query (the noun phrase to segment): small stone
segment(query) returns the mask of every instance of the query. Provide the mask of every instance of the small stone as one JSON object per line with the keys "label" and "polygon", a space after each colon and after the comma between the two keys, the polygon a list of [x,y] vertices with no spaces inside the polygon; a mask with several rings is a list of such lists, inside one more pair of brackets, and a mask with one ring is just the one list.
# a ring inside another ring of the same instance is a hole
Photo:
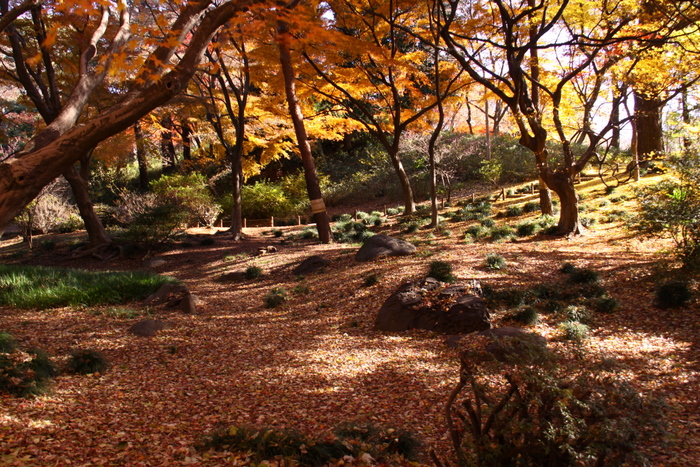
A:
{"label": "small stone", "polygon": [[166,262],[164,259],[160,258],[151,258],[143,262],[143,266],[146,268],[156,268],[165,264]]}
{"label": "small stone", "polygon": [[128,332],[135,335],[143,337],[152,337],[159,331],[167,329],[171,329],[173,327],[169,323],[157,320],[149,319],[138,322],[134,324],[128,328]]}

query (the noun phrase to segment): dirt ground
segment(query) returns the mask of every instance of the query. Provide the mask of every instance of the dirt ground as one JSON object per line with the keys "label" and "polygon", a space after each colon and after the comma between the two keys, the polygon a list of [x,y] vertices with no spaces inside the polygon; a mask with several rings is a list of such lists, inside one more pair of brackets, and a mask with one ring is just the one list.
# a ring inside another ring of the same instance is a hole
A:
{"label": "dirt ground", "polygon": [[[599,271],[602,284],[621,305],[617,314],[594,314],[591,336],[581,344],[591,355],[616,359],[617,373],[645,396],[662,398],[669,404],[667,445],[646,446],[654,466],[700,466],[700,417],[697,406],[700,316],[697,302],[681,310],[663,310],[654,306],[655,287],[660,281],[678,274],[666,241],[637,238],[619,222],[594,224],[583,237],[561,238],[540,235],[503,243],[465,242],[463,233],[469,223],[447,223],[451,235],[440,235],[424,229],[412,234],[399,231],[394,217],[378,231],[402,237],[418,246],[416,255],[359,263],[352,259],[359,245],[338,244],[320,245],[311,240],[282,241],[267,228],[245,229],[246,239],[237,243],[213,229],[192,230],[186,241],[156,255],[166,262],[152,270],[181,279],[199,299],[196,315],[153,308],[152,313],[173,326],[151,338],[133,336],[125,330],[143,317],[130,319],[91,314],[86,309],[28,310],[0,309],[0,329],[13,334],[23,345],[43,348],[59,362],[76,349],[100,349],[111,362],[110,370],[100,375],[59,375],[47,395],[28,400],[0,396],[0,464],[48,466],[79,465],[243,465],[242,457],[229,453],[202,453],[193,449],[202,436],[221,426],[240,425],[293,428],[320,437],[342,422],[368,422],[411,430],[424,442],[423,464],[430,447],[449,458],[449,443],[443,414],[446,398],[458,379],[457,351],[445,345],[445,337],[420,330],[389,334],[373,330],[374,317],[384,300],[404,281],[425,277],[430,261],[449,261],[460,281],[475,280],[494,288],[525,287],[562,281],[561,265],[567,262]],[[0,242],[0,259],[5,263],[116,270],[143,269],[142,258],[121,259],[105,263],[88,258],[77,261],[66,261],[66,246],[83,233],[54,236],[55,250],[22,253],[24,247],[13,239]],[[311,255],[321,255],[332,262],[324,271],[301,278],[293,276],[292,268]],[[530,328],[546,337],[554,350],[567,347],[554,320],[545,319]],[[242,271],[252,264],[263,269],[262,278],[238,283],[216,282],[224,272]],[[262,297],[275,286],[288,289],[290,300],[279,308],[267,309]],[[508,261],[505,271],[491,271],[483,265],[486,253],[499,253]],[[256,256],[259,246],[275,245],[278,252]],[[380,281],[372,287],[363,287],[364,278],[375,273]],[[504,311],[493,310],[495,325],[503,324]],[[594,215],[604,216],[603,208],[590,201]],[[280,227],[286,236],[298,227]],[[143,311],[142,303],[127,304]],[[622,201],[618,209],[632,209]]]}

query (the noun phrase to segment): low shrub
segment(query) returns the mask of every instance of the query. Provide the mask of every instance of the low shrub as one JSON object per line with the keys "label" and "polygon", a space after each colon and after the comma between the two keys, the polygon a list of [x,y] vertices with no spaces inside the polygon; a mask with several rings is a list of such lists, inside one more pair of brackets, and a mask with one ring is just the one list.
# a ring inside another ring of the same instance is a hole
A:
{"label": "low shrub", "polygon": [[659,285],[656,290],[656,303],[659,308],[667,309],[670,308],[680,308],[686,305],[692,298],[692,293],[689,285],[687,282],[678,280],[671,280]]}
{"label": "low shrub", "polygon": [[517,310],[508,317],[514,321],[515,321],[524,325],[533,325],[539,322],[539,316],[538,312],[533,306],[527,306]]}
{"label": "low shrub", "polygon": [[109,363],[106,357],[100,352],[88,349],[72,352],[66,368],[69,373],[80,374],[84,374],[103,373],[109,368]]}
{"label": "low shrub", "polygon": [[465,232],[465,235],[475,239],[483,238],[488,234],[489,230],[483,226],[478,224],[470,226]]}
{"label": "low shrub", "polygon": [[521,206],[517,205],[511,205],[506,208],[505,216],[508,217],[515,217],[519,216],[523,214],[523,209]]}
{"label": "low shrub", "polygon": [[501,270],[505,269],[507,263],[505,258],[501,255],[497,253],[488,253],[485,258],[485,265],[488,269],[495,270]]}
{"label": "low shrub", "polygon": [[523,237],[535,235],[537,233],[541,230],[541,226],[536,222],[527,221],[520,224],[516,227],[516,233],[518,237]]}
{"label": "low shrub", "polygon": [[592,269],[588,268],[578,268],[571,272],[570,275],[569,280],[574,283],[579,284],[593,284],[599,281],[600,276],[598,272]]}
{"label": "low shrub", "polygon": [[244,274],[246,279],[251,280],[257,279],[263,276],[263,271],[260,267],[253,265],[247,267]]}
{"label": "low shrub", "polygon": [[541,210],[541,208],[540,203],[536,202],[532,201],[534,202],[527,202],[523,207],[523,212],[526,213],[531,213],[536,212]]}
{"label": "low shrub", "polygon": [[565,321],[570,322],[575,322],[586,323],[590,322],[590,312],[585,306],[569,305],[562,312],[563,317]]}
{"label": "low shrub", "polygon": [[442,282],[451,283],[455,282],[457,278],[453,273],[453,269],[451,264],[443,261],[432,261],[430,264],[430,268],[428,273],[428,277],[431,277]]}
{"label": "low shrub", "polygon": [[379,283],[379,275],[375,273],[370,274],[364,278],[363,283],[363,287],[370,287]]}
{"label": "low shrub", "polygon": [[[18,397],[30,397],[40,395],[46,391],[50,380],[58,374],[56,366],[52,363],[47,354],[40,350],[32,349],[24,351],[15,346],[8,352],[0,352],[0,392]],[[11,341],[11,336],[5,338],[6,342]],[[10,348],[6,343],[6,348]]]}
{"label": "low shrub", "polygon": [[495,220],[491,218],[485,218],[480,221],[480,223],[481,225],[486,228],[489,229],[493,228],[496,224]]}
{"label": "low shrub", "polygon": [[281,287],[275,287],[268,292],[264,297],[264,301],[267,308],[275,308],[284,304],[287,300],[287,292],[285,288]]}
{"label": "low shrub", "polygon": [[610,297],[603,297],[592,300],[592,305],[596,311],[600,313],[609,314],[614,313],[618,311],[620,306],[618,300],[614,298]]}
{"label": "low shrub", "polygon": [[577,269],[575,265],[571,263],[567,262],[565,263],[564,263],[560,269],[561,272],[566,274],[570,274],[576,271]]}
{"label": "low shrub", "polygon": [[515,230],[511,226],[507,225],[502,225],[491,229],[490,235],[491,233],[491,239],[496,242],[501,242],[509,240],[515,238]]}
{"label": "low shrub", "polygon": [[585,324],[579,322],[573,321],[565,321],[560,325],[560,329],[563,335],[563,339],[574,341],[581,341],[587,338],[590,330],[589,326]]}

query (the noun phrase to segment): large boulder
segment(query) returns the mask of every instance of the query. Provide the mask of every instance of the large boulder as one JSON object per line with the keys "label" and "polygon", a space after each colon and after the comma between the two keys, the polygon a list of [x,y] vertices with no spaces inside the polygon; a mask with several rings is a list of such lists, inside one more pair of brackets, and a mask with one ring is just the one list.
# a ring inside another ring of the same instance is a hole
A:
{"label": "large boulder", "polygon": [[415,246],[408,242],[382,234],[376,234],[366,239],[364,243],[355,256],[355,261],[368,261],[381,256],[404,256],[413,254],[416,250]]}
{"label": "large boulder", "polygon": [[485,302],[481,297],[471,294],[469,287],[462,285],[448,286],[430,277],[424,280],[404,283],[387,299],[379,311],[375,323],[375,329],[384,331],[397,332],[413,329],[424,329],[446,334],[464,334],[491,329],[490,316]]}

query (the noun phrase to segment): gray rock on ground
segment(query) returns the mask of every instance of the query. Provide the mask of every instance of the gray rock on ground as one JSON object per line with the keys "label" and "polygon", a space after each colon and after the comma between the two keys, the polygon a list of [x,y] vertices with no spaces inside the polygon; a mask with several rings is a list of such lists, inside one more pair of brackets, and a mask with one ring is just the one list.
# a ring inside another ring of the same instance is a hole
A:
{"label": "gray rock on ground", "polygon": [[165,264],[166,262],[167,261],[161,258],[149,258],[143,262],[143,267],[148,268],[156,268]]}
{"label": "gray rock on ground", "polygon": [[382,234],[378,234],[367,238],[362,246],[357,252],[355,256],[355,261],[368,261],[381,256],[406,256],[415,253],[416,247],[409,242]]}
{"label": "gray rock on ground", "polygon": [[491,328],[489,312],[483,299],[470,293],[468,287],[459,285],[449,286],[432,278],[428,278],[424,280],[404,283],[387,299],[379,311],[375,321],[375,329],[390,332],[398,332],[414,329],[423,329],[451,335],[458,334],[466,334],[485,330]]}

